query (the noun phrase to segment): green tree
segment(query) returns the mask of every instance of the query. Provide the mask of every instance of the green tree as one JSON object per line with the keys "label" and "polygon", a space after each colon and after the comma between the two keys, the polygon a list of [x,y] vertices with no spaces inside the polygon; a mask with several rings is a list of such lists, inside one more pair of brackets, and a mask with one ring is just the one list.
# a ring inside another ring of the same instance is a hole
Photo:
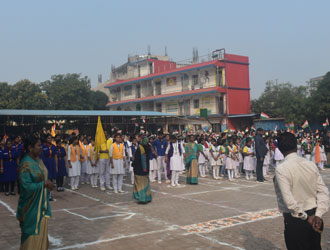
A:
{"label": "green tree", "polygon": [[328,118],[330,119],[330,72],[329,72],[324,76],[323,80],[317,83],[315,88],[311,91],[311,96],[309,104],[309,106],[311,110],[312,117],[314,120],[318,120],[324,122],[325,119]]}
{"label": "green tree", "polygon": [[100,91],[91,91],[91,101],[93,110],[104,110],[106,109],[106,105],[108,102],[108,96],[104,93]]}
{"label": "green tree", "polygon": [[253,112],[258,113],[264,112],[272,117],[284,118],[287,123],[292,121],[296,124],[302,123],[309,115],[309,110],[308,105],[309,99],[307,95],[308,93],[308,88],[305,86],[294,86],[290,83],[285,83],[277,84],[269,80],[266,84],[265,90],[258,99],[251,102],[251,108]]}
{"label": "green tree", "polygon": [[67,74],[65,75],[53,75],[50,80],[41,83],[42,89],[48,97],[51,109],[62,110],[89,110],[93,108],[91,100],[90,80],[86,77],[83,77],[79,74]]}
{"label": "green tree", "polygon": [[10,108],[10,104],[12,100],[10,100],[14,98],[14,96],[12,94],[12,86],[10,85],[6,82],[0,82],[0,108],[3,109],[8,109]]}
{"label": "green tree", "polygon": [[31,82],[30,80],[24,79],[11,86],[6,83],[1,83],[0,86],[2,94],[0,104],[1,108],[10,109],[46,109],[48,106],[48,99],[46,95],[42,92],[39,85]]}

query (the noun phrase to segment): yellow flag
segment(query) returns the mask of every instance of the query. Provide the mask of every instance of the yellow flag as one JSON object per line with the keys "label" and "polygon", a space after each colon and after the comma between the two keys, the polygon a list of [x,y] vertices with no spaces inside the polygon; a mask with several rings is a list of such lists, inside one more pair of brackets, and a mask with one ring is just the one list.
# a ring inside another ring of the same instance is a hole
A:
{"label": "yellow flag", "polygon": [[55,123],[51,128],[51,136],[54,137],[56,136],[56,132],[55,131],[56,127]]}
{"label": "yellow flag", "polygon": [[105,143],[106,141],[105,135],[104,132],[102,125],[100,116],[98,116],[98,121],[96,130],[95,141],[95,147],[96,155],[98,155],[98,153],[101,147],[101,145]]}

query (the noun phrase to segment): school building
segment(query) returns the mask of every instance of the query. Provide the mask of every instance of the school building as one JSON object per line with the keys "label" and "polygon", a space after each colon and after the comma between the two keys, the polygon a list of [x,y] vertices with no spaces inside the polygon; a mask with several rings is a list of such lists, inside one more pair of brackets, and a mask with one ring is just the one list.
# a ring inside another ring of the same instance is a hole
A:
{"label": "school building", "polygon": [[[213,131],[223,131],[227,129],[240,129],[252,125],[252,116],[250,108],[249,57],[226,53],[224,49],[214,50],[207,58],[194,57],[191,62],[173,62],[166,56],[145,55],[129,57],[128,62],[118,67],[112,67],[110,80],[103,86],[109,90],[109,102],[106,106],[113,111],[154,111],[173,115],[160,123],[165,131],[182,130],[187,129],[194,130],[212,127]],[[208,119],[200,117],[200,109],[207,109]]]}

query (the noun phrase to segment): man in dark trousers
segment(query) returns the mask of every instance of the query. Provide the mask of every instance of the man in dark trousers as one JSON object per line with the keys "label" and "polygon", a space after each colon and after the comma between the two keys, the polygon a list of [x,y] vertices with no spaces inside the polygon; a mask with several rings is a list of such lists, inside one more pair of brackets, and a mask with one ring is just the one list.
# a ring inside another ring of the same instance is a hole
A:
{"label": "man in dark trousers", "polygon": [[293,134],[287,132],[279,135],[278,147],[285,157],[284,161],[276,168],[274,180],[274,184],[279,210],[283,214],[285,227],[284,236],[287,249],[292,250],[321,250],[321,233],[323,229],[323,223],[322,216],[329,210],[329,191],[326,185],[325,185],[316,165],[311,161],[297,155],[297,140]]}
{"label": "man in dark trousers", "polygon": [[264,132],[262,128],[258,128],[257,130],[257,134],[255,140],[255,146],[257,162],[256,171],[257,177],[257,181],[260,182],[264,182],[265,180],[263,176],[263,166],[264,158],[266,155],[268,150],[265,143],[264,138],[263,140],[262,136]]}

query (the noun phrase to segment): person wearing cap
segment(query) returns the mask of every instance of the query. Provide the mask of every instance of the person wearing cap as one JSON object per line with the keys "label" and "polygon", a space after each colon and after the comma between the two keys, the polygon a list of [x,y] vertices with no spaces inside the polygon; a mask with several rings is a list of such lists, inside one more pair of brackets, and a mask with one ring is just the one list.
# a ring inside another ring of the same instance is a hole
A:
{"label": "person wearing cap", "polygon": [[285,242],[288,249],[315,250],[321,249],[321,233],[324,227],[322,217],[329,209],[329,191],[322,178],[315,164],[311,161],[297,155],[297,141],[294,135],[288,132],[279,135],[278,146],[285,158],[283,162],[275,169],[274,185],[279,209],[281,213],[283,213],[285,228],[284,234],[285,238]]}

